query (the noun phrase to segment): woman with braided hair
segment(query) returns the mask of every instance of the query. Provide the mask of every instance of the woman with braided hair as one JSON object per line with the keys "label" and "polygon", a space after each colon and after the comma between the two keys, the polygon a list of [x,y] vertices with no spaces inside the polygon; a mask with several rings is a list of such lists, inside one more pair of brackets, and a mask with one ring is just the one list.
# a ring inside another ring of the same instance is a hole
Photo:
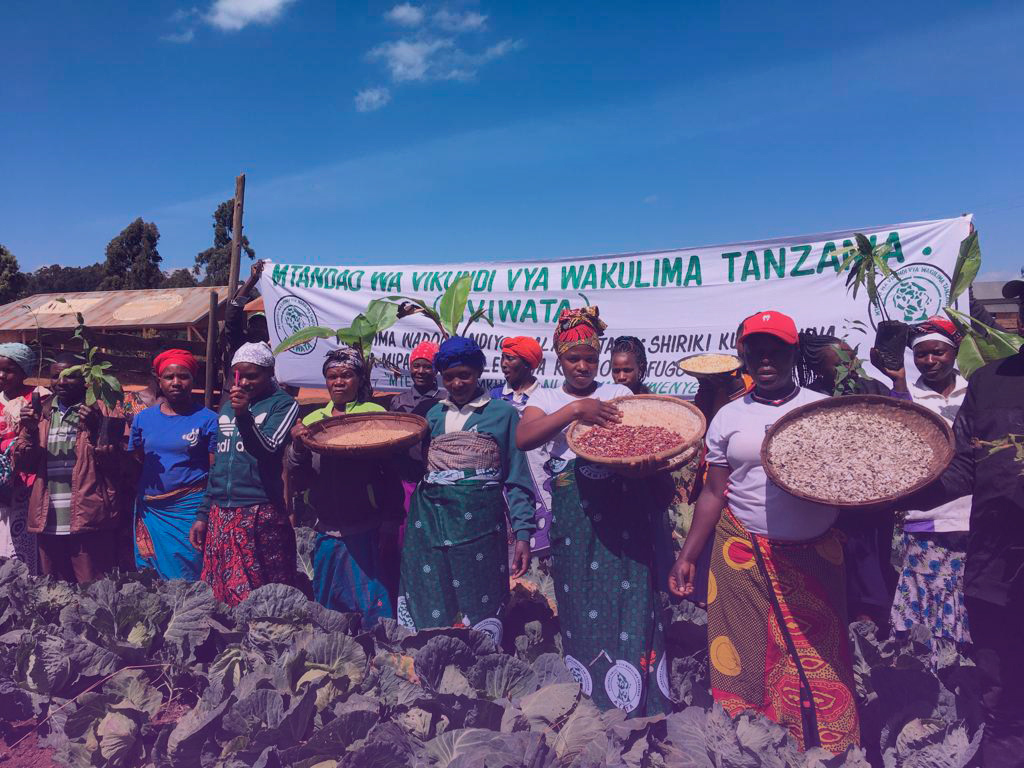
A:
{"label": "woman with braided hair", "polygon": [[615,383],[628,387],[634,395],[649,394],[652,392],[644,382],[648,366],[645,347],[643,343],[639,338],[632,336],[622,336],[616,338],[613,343],[611,359],[613,379]]}
{"label": "woman with braided hair", "polygon": [[316,536],[313,555],[313,587],[315,600],[336,611],[362,613],[366,627],[372,627],[379,619],[393,617],[393,603],[381,547],[381,538],[394,538],[402,513],[403,492],[396,462],[392,460],[341,458],[311,453],[303,440],[311,425],[339,414],[384,412],[384,408],[370,401],[372,395],[368,369],[361,351],[345,344],[327,354],[322,368],[331,402],[309,414],[292,431],[293,439],[286,452],[285,462],[293,491],[309,490],[309,504],[316,512]]}
{"label": "woman with braided hair", "polygon": [[[566,380],[560,388],[540,388],[525,407],[516,442],[523,451],[541,448],[547,453],[552,492],[551,554],[565,662],[588,696],[602,709],[621,708],[630,716],[651,715],[670,710],[663,631],[658,615],[655,547],[668,545],[660,524],[672,493],[667,483],[652,482],[652,478],[629,479],[578,458],[567,444],[566,431],[573,421],[611,427],[621,419],[619,410],[607,400],[633,394],[625,385],[596,383],[604,323],[596,306],[561,312],[553,341]],[[658,490],[669,491],[660,498]]]}

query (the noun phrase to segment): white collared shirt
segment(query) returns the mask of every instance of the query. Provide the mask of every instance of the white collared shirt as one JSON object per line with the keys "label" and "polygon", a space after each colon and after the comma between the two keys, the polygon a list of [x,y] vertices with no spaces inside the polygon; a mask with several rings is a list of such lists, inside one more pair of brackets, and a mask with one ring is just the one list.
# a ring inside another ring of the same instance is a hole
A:
{"label": "white collared shirt", "polygon": [[[956,499],[929,510],[911,510],[906,512],[906,522],[905,529],[914,532],[948,532],[969,530],[969,523],[972,497],[968,495]],[[923,376],[919,376],[912,382],[908,382],[913,401],[940,416],[951,426],[966,396],[968,382],[956,371],[953,389],[948,396],[927,386]]]}
{"label": "white collared shirt", "polygon": [[445,410],[445,434],[463,430],[471,415],[487,404],[491,399],[489,393],[484,392],[463,406],[458,406],[451,401],[450,396],[440,401]]}
{"label": "white collared shirt", "polygon": [[521,411],[527,400],[540,385],[540,381],[535,379],[532,384],[521,390],[515,390],[506,382],[502,389],[502,393],[507,399],[511,395],[510,401]]}

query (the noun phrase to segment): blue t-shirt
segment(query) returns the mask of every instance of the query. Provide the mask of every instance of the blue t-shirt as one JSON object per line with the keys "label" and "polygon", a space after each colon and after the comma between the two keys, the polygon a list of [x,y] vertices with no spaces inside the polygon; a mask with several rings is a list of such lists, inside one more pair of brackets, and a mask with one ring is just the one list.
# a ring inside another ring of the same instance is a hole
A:
{"label": "blue t-shirt", "polygon": [[139,493],[146,496],[159,495],[182,488],[206,483],[209,470],[209,454],[216,452],[218,427],[216,414],[211,410],[201,407],[187,415],[165,415],[159,404],[148,407],[137,414],[133,420],[129,441],[129,450],[143,449],[144,459],[139,484]]}

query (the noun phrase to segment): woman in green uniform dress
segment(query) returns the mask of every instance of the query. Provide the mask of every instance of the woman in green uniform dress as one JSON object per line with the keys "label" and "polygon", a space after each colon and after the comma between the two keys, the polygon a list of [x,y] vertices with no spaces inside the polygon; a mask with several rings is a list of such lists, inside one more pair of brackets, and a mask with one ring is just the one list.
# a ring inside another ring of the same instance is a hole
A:
{"label": "woman in green uniform dress", "polygon": [[505,521],[506,498],[512,530],[516,538],[512,566],[512,578],[525,574],[530,558],[529,540],[534,528],[532,483],[524,453],[516,447],[517,410],[509,402],[492,399],[479,384],[486,358],[474,340],[454,336],[443,343],[434,360],[448,395],[426,414],[431,431],[424,477],[412,496],[402,552],[401,577],[397,609],[399,623],[414,629],[455,625],[468,626],[488,632],[500,646],[502,631],[501,617],[509,594],[509,573]]}
{"label": "woman in green uniform dress", "polygon": [[561,313],[553,341],[566,379],[562,387],[536,390],[524,411],[516,442],[523,451],[543,447],[549,453],[548,469],[552,476],[552,564],[566,664],[587,693],[602,710],[617,706],[631,716],[652,715],[669,710],[668,668],[656,594],[655,547],[668,547],[668,541],[657,533],[671,497],[671,487],[652,478],[630,479],[578,459],[567,445],[566,430],[575,420],[607,427],[620,419],[618,410],[606,400],[633,394],[625,385],[596,383],[603,324],[595,306]]}

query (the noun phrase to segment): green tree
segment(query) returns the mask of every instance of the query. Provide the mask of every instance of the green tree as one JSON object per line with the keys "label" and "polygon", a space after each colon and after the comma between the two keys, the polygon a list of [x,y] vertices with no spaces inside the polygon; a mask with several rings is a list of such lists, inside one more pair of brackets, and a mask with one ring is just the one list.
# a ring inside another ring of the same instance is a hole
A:
{"label": "green tree", "polygon": [[158,227],[153,222],[146,222],[140,217],[128,225],[121,233],[111,240],[106,249],[105,277],[101,286],[102,290],[145,289],[158,287],[165,279],[159,265],[162,259],[157,250],[159,235]]}
{"label": "green tree", "polygon": [[[207,286],[227,285],[230,275],[230,257],[231,253],[234,199],[233,198],[220,203],[213,215],[214,242],[213,246],[196,255],[193,271],[196,276],[204,275],[200,285]],[[251,260],[255,258],[255,250],[251,247],[247,237],[242,234],[241,248]]]}
{"label": "green tree", "polygon": [[22,295],[27,281],[25,275],[21,272],[16,256],[0,243],[0,304],[5,304],[14,300]]}
{"label": "green tree", "polygon": [[165,276],[164,280],[160,287],[165,288],[172,288],[193,287],[197,286],[197,281],[189,269],[180,268],[175,270],[169,275]]}
{"label": "green tree", "polygon": [[40,268],[33,272],[28,274],[25,295],[52,293],[59,294],[99,290],[106,275],[103,262],[81,267],[66,267],[58,265],[51,265]]}

